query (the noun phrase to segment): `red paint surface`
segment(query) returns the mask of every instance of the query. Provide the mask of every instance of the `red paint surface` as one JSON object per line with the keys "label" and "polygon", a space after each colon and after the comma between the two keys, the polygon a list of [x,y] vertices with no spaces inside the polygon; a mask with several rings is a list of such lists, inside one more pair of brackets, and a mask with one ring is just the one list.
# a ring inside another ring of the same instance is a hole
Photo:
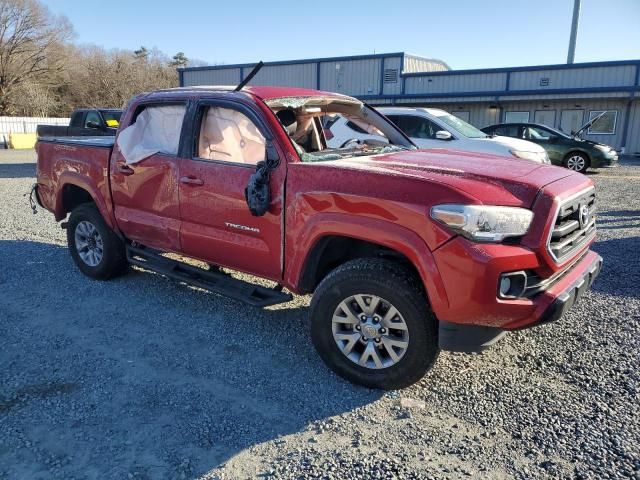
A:
{"label": "red paint surface", "polygon": [[[439,319],[462,323],[517,328],[535,322],[547,306],[579,275],[593,254],[589,254],[550,290],[532,300],[499,300],[496,295],[498,276],[503,272],[530,268],[545,278],[562,269],[585,250],[587,246],[562,265],[555,265],[545,249],[557,202],[593,184],[587,177],[563,169],[519,160],[440,149],[405,152],[335,161],[303,164],[278,121],[262,100],[286,96],[338,95],[310,90],[275,87],[250,87],[239,93],[183,89],[148,94],[135,98],[123,116],[121,128],[128,126],[136,107],[143,101],[196,101],[201,98],[227,98],[249,105],[265,122],[272,135],[281,160],[271,179],[272,204],[264,217],[251,217],[244,199],[244,189],[254,169],[230,164],[158,155],[131,166],[135,173],[126,177],[117,171],[123,160],[117,146],[110,161],[108,149],[77,147],[65,148],[49,143],[38,144],[38,180],[42,202],[59,220],[66,215],[60,193],[67,182],[87,189],[110,225],[128,238],[153,247],[183,254],[277,281],[296,292],[311,249],[326,235],[338,235],[369,241],[403,253],[415,266],[424,283],[433,310]],[[430,207],[445,203],[508,205],[533,209],[534,223],[520,245],[474,243],[455,235],[429,218]],[[182,176],[198,180],[201,185],[181,183]]]}

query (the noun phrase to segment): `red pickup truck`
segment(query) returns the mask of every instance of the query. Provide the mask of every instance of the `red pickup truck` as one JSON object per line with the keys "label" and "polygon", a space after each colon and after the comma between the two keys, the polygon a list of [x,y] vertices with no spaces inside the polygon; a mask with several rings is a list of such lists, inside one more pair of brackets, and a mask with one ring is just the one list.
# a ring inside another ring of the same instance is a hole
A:
{"label": "red pickup truck", "polygon": [[[601,269],[602,259],[589,248],[595,237],[595,189],[588,177],[568,170],[521,160],[442,149],[418,150],[405,135],[376,110],[351,97],[308,89],[251,86],[237,91],[217,86],[163,90],[135,97],[124,112],[116,138],[42,139],[37,143],[37,183],[33,189],[38,203],[65,223],[70,253],[81,272],[95,279],[108,279],[124,272],[131,264],[261,307],[291,300],[290,293],[311,294],[312,340],[323,360],[338,374],[354,382],[376,388],[402,388],[419,380],[435,361],[440,350],[480,352],[508,332],[557,320],[588,289]],[[327,147],[327,123],[341,115],[373,135],[377,140],[341,139],[339,148]],[[274,288],[248,283],[230,275],[228,269],[245,272],[275,282]]]}

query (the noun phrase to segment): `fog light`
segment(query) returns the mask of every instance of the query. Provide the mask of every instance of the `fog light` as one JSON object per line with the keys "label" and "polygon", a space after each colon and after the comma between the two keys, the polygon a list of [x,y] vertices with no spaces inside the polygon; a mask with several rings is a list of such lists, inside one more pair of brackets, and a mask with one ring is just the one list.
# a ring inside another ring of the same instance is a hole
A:
{"label": "fog light", "polygon": [[510,299],[517,298],[524,296],[527,284],[527,274],[523,271],[516,272],[512,272],[503,274],[500,277],[498,287],[498,296],[501,298],[506,298]]}
{"label": "fog light", "polygon": [[511,281],[509,277],[506,276],[501,279],[500,284],[500,292],[501,296],[506,296],[511,288]]}

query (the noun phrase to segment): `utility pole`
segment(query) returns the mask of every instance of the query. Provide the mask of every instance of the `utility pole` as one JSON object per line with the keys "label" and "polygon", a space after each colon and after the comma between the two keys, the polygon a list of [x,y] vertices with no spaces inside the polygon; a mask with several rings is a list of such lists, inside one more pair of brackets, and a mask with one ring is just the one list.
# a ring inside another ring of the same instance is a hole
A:
{"label": "utility pole", "polygon": [[580,10],[581,4],[581,0],[574,0],[574,5],[572,22],[567,61],[568,64],[573,64],[575,56],[575,49],[577,37],[577,33],[579,21]]}

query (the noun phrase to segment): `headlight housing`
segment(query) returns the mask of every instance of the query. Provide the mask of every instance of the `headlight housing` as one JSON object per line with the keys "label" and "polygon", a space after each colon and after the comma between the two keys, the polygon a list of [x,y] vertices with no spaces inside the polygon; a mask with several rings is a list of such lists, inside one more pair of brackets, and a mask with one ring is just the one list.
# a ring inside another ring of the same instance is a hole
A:
{"label": "headlight housing", "polygon": [[603,152],[608,152],[612,149],[610,147],[606,145],[601,145],[597,144],[593,146],[595,147],[595,148]]}
{"label": "headlight housing", "polygon": [[549,164],[550,162],[547,152],[534,152],[518,150],[509,150],[515,157],[523,159],[537,162],[545,164]]}
{"label": "headlight housing", "polygon": [[443,204],[431,208],[430,215],[433,219],[447,226],[454,231],[473,241],[482,242],[500,242],[506,238],[521,236],[527,233],[533,218],[533,212],[524,208],[498,206],[476,205]]}

